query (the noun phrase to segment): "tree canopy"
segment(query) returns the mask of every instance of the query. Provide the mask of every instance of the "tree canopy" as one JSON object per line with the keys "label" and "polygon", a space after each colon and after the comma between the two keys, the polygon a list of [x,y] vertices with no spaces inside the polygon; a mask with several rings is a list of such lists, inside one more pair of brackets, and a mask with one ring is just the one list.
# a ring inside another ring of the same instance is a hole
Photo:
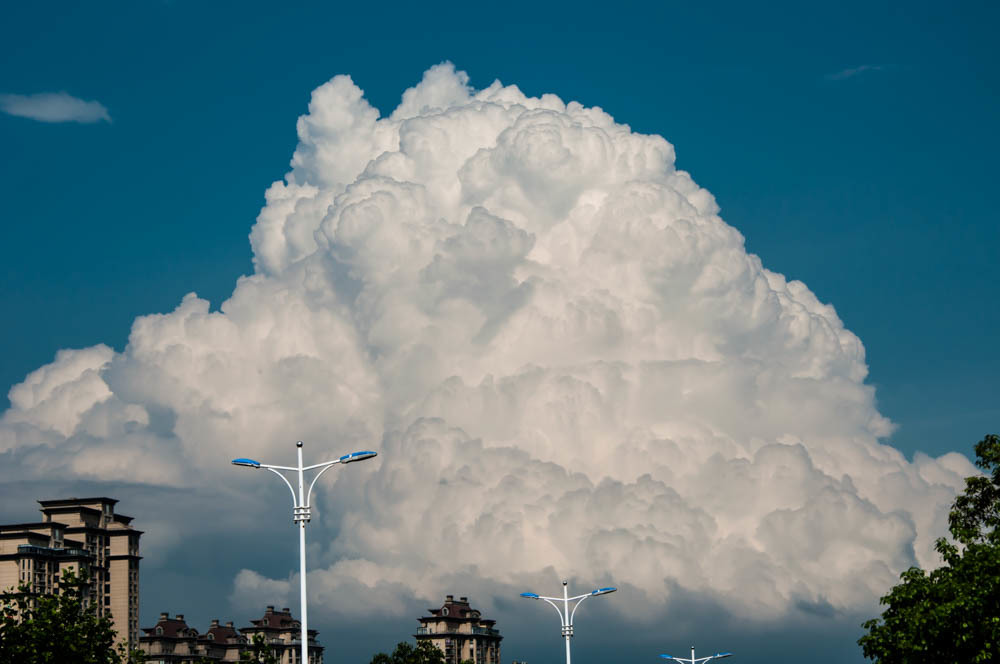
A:
{"label": "tree canopy", "polygon": [[956,498],[949,516],[949,529],[953,542],[941,537],[936,543],[936,549],[944,561],[944,565],[929,572],[913,566],[901,575],[901,582],[879,601],[886,608],[882,615],[863,624],[866,634],[859,639],[864,655],[880,664],[971,663],[1000,661],[1000,510],[1000,436],[988,435],[975,446],[976,464],[986,474],[967,478],[965,490]]}
{"label": "tree canopy", "polygon": [[[78,664],[123,664],[131,660],[123,645],[115,646],[115,635],[110,618],[97,616],[93,608],[84,607],[83,597],[89,581],[85,572],[78,578],[72,570],[65,570],[59,583],[59,593],[54,595],[34,595],[27,586],[21,586],[18,592],[8,592],[0,598],[0,664],[53,664],[67,662]],[[133,653],[133,661],[141,657],[140,653]]]}
{"label": "tree canopy", "polygon": [[267,642],[264,636],[260,633],[256,633],[252,636],[250,647],[240,653],[239,663],[243,664],[279,664],[279,658],[274,650]]}
{"label": "tree canopy", "polygon": [[415,647],[405,642],[399,642],[390,656],[380,652],[373,657],[370,664],[444,664],[444,653],[438,648],[428,641],[419,641]]}

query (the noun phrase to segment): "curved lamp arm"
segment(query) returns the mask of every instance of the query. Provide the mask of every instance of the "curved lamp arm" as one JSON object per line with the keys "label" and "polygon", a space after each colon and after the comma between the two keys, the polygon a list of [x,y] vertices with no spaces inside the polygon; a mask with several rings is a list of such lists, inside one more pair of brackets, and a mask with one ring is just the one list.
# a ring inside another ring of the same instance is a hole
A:
{"label": "curved lamp arm", "polygon": [[539,597],[551,605],[556,609],[560,616],[561,621],[564,626],[571,624],[570,622],[567,622],[567,617],[563,614],[563,610],[554,602],[548,598],[544,597]]}
{"label": "curved lamp arm", "polygon": [[289,489],[291,493],[293,500],[293,507],[297,507],[298,503],[296,495],[294,490],[291,484],[285,476],[276,470],[272,468],[264,466],[260,466],[272,472],[282,479]]}
{"label": "curved lamp arm", "polygon": [[315,475],[311,481],[306,497],[305,506],[311,505],[311,493],[316,482],[322,474],[340,462],[339,460],[335,460],[324,467]]}
{"label": "curved lamp arm", "polygon": [[563,609],[555,602],[562,602],[563,598],[556,598],[541,596],[535,593],[521,593],[520,596],[525,598],[539,600],[544,600],[555,608],[560,617],[561,623],[564,627],[568,624],[566,621],[567,617],[563,613]]}
{"label": "curved lamp arm", "polygon": [[586,599],[592,595],[587,594],[589,595],[585,595],[579,599],[574,606],[569,618],[568,624],[571,625],[573,624],[573,618],[577,609],[582,603]]}

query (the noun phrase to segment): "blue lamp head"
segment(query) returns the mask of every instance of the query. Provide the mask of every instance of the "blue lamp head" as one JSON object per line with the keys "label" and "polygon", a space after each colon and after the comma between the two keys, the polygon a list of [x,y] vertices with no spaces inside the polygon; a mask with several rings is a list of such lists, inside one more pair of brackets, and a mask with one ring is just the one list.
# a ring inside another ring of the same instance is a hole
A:
{"label": "blue lamp head", "polygon": [[233,459],[231,463],[234,465],[250,467],[255,468],[260,468],[260,463],[254,460],[246,458],[236,458],[238,459]]}
{"label": "blue lamp head", "polygon": [[591,595],[600,595],[614,592],[618,589],[614,587],[606,587],[604,588],[600,588],[595,590],[591,592]]}
{"label": "blue lamp head", "polygon": [[539,595],[535,593],[520,593],[520,596],[526,598],[535,599],[539,599]]}
{"label": "blue lamp head", "polygon": [[373,451],[359,451],[344,455],[339,458],[339,462],[343,464],[365,460],[377,456],[377,453]]}

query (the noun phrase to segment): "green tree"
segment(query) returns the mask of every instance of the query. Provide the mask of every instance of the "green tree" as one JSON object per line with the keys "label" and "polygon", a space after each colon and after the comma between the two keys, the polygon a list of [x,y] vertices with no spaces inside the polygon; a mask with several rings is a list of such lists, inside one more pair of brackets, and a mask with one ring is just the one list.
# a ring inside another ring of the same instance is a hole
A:
{"label": "green tree", "polygon": [[115,633],[110,618],[97,616],[93,608],[84,607],[83,600],[89,580],[84,571],[78,579],[72,570],[65,570],[59,582],[59,593],[52,595],[37,595],[31,592],[30,587],[22,585],[17,592],[10,591],[0,596],[0,664],[52,664],[66,662],[85,664],[120,664],[143,661],[141,650],[129,654],[123,644],[115,645]]}
{"label": "green tree", "polygon": [[938,664],[952,662],[959,664],[1000,661],[1000,512],[1000,436],[988,435],[975,446],[976,464],[986,475],[967,478],[965,491],[956,498],[949,516],[949,530],[954,542],[941,538],[935,543],[945,565],[928,573],[916,566],[901,574],[901,582],[879,601],[886,608],[881,617],[863,623],[867,632],[858,642],[865,656],[881,664]]}
{"label": "green tree", "polygon": [[390,656],[380,652],[373,657],[370,664],[444,664],[444,653],[438,648],[428,641],[419,641],[415,647],[405,642],[399,642]]}
{"label": "green tree", "polygon": [[253,664],[279,664],[279,660],[274,650],[267,642],[264,636],[259,633],[255,633],[252,638],[250,646],[248,649],[241,652],[239,662],[242,664],[248,663]]}

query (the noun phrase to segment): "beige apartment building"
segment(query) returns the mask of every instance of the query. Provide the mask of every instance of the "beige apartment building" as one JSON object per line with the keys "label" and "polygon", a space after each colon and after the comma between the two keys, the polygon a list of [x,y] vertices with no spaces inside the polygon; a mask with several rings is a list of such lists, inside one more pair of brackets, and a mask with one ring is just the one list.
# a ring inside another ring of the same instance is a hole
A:
{"label": "beige apartment building", "polygon": [[119,641],[125,643],[130,650],[138,647],[139,573],[139,539],[142,533],[130,525],[132,518],[113,512],[117,500],[105,497],[38,501],[44,518],[40,522],[0,525],[0,593],[27,585],[34,594],[50,594],[56,592],[63,570],[86,571],[91,580],[84,594],[84,605],[94,608],[97,615],[111,618]]}
{"label": "beige apartment building", "polygon": [[461,597],[456,601],[453,595],[447,595],[444,604],[438,609],[429,609],[430,616],[419,618],[420,626],[414,636],[419,641],[429,641],[444,653],[446,664],[457,664],[469,660],[476,664],[500,664],[500,643],[503,638],[495,627],[495,621],[482,618],[480,612],[470,606],[467,597]]}
{"label": "beige apartment building", "polygon": [[[216,662],[238,662],[241,652],[250,649],[255,634],[260,634],[281,664],[299,664],[301,623],[292,617],[290,609],[284,608],[280,611],[269,605],[261,619],[251,620],[252,626],[235,629],[230,621],[221,626],[218,620],[213,620],[208,630],[202,633],[187,624],[182,613],[170,618],[168,613],[161,613],[159,620],[152,628],[143,628],[144,635],[139,639],[148,664],[197,664],[206,660]],[[316,639],[318,631],[309,629],[309,664],[323,664],[323,646],[319,645]]]}
{"label": "beige apartment building", "polygon": [[140,637],[140,648],[144,651],[147,664],[192,664],[206,659],[222,662],[239,662],[240,652],[246,647],[247,639],[238,633],[231,622],[221,625],[215,619],[206,633],[200,634],[197,629],[188,626],[182,614],[177,614],[174,618],[170,618],[168,613],[161,613],[158,622],[151,628],[143,628],[144,635]]}

